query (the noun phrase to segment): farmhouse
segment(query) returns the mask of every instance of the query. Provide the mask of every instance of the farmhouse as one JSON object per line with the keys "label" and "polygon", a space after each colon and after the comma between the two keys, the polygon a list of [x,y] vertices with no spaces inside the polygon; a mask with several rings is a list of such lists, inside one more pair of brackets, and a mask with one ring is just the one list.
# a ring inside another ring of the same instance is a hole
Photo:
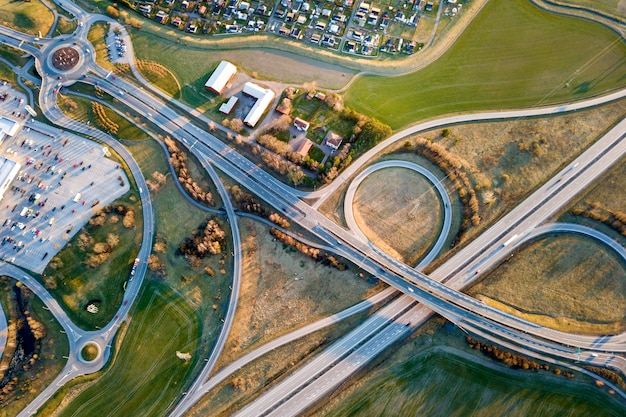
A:
{"label": "farmhouse", "polygon": [[2,198],[10,183],[18,173],[21,167],[18,163],[8,159],[0,157],[0,199]]}
{"label": "farmhouse", "polygon": [[343,140],[343,137],[332,131],[329,131],[325,138],[323,142],[323,145],[325,145],[335,150],[337,150],[340,146]]}
{"label": "farmhouse", "polygon": [[231,63],[227,61],[222,61],[215,70],[205,84],[205,88],[217,94],[221,94],[225,89],[227,85],[232,79],[235,75],[237,70],[235,66]]}
{"label": "farmhouse", "polygon": [[269,89],[265,89],[251,82],[246,82],[242,92],[256,99],[256,101],[247,115],[244,120],[245,124],[251,127],[255,126],[266,109],[272,101],[275,95],[273,91]]}

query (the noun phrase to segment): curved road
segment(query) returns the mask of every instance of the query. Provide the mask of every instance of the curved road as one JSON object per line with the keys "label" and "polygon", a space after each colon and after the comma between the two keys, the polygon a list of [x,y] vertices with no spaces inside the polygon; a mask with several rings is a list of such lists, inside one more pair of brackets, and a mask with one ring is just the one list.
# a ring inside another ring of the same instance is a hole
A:
{"label": "curved road", "polygon": [[424,177],[433,184],[435,190],[444,206],[444,216],[442,224],[442,228],[435,243],[431,249],[415,268],[421,270],[431,263],[440,252],[448,237],[452,222],[452,213],[451,202],[447,191],[437,176],[427,169],[417,164],[408,161],[398,160],[388,160],[371,165],[352,180],[346,192],[344,203],[344,215],[348,228],[358,235],[361,240],[369,243],[369,239],[363,234],[355,220],[354,215],[354,200],[355,194],[360,184],[369,175],[379,170],[392,167],[409,169],[418,173]]}
{"label": "curved road", "polygon": [[[231,150],[226,148],[214,138],[193,126],[187,126],[187,119],[177,115],[167,114],[167,110],[162,103],[135,89],[132,94],[140,99],[133,105],[141,107],[142,114],[146,115],[149,109],[159,109],[158,113],[165,123],[172,123],[178,126],[171,131],[177,137],[181,137],[184,143],[185,137],[195,141],[191,148],[199,141],[197,148],[202,147],[222,170],[244,184],[252,185],[251,189],[257,191],[262,198],[275,206],[280,207],[291,217],[303,222],[305,226],[320,236],[342,245],[339,241],[331,237],[325,229],[330,230],[333,234],[341,236],[342,240],[352,246],[344,246],[343,250],[348,258],[353,260],[363,254],[371,254],[370,249],[362,246],[334,226],[329,224],[325,219],[301,205],[299,201],[292,199],[303,195],[275,181],[272,177],[267,175]],[[428,291],[433,291],[455,297],[457,304],[461,299],[466,303],[472,304],[471,300],[466,300],[459,294],[455,293],[449,289],[443,288],[430,281],[424,276],[404,270],[402,266],[388,259],[383,259],[373,252],[366,267],[371,271],[376,269],[381,263],[391,271],[420,280]],[[550,114],[554,112],[571,111],[577,104],[533,110],[527,110],[516,112],[502,112],[493,114],[484,118],[500,118],[523,117],[535,114]],[[49,92],[56,81],[52,81],[49,73],[45,72],[45,62],[38,58],[37,63],[44,77],[42,84],[42,92]],[[428,128],[438,127],[451,123],[459,123],[465,121],[475,121],[478,117],[467,115],[442,119]],[[85,66],[104,76],[92,60],[93,52],[89,45],[85,45],[84,53]],[[409,284],[410,292],[420,291],[420,300],[432,306],[433,301],[422,289]],[[44,103],[41,109],[48,109],[47,116],[63,121],[61,114],[54,114],[59,110],[54,106],[50,106]],[[76,73],[60,75],[62,84],[75,81],[72,77],[82,75],[77,69]],[[120,97],[124,95],[122,91],[133,86],[119,79],[116,83]],[[621,93],[623,97],[623,91],[598,99],[589,100],[585,103],[599,103],[603,100],[615,99]],[[444,314],[455,314],[453,307],[447,304]],[[472,310],[479,310],[485,313],[485,309],[473,304]],[[40,103],[47,101],[47,94],[41,94]],[[243,170],[249,174],[245,179],[240,178]],[[388,273],[383,273],[383,277],[388,280],[392,280]],[[44,53],[53,47],[49,45],[44,47]],[[346,172],[353,168],[357,169],[359,164],[354,164]],[[43,54],[38,49],[32,54]],[[363,161],[369,159],[365,156],[358,160]],[[399,281],[393,285],[404,286]],[[65,120],[67,127],[73,124]],[[87,25],[82,29],[85,34]],[[115,95],[119,94],[115,91],[111,91]],[[490,113],[482,113],[483,117]],[[323,189],[327,192],[331,187]],[[257,190],[262,183],[262,188]],[[325,195],[320,193],[320,197]]]}

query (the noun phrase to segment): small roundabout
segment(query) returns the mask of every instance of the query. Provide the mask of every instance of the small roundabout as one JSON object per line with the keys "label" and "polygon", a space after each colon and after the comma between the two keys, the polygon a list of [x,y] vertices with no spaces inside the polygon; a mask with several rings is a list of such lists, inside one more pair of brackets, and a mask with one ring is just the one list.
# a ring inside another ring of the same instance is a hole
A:
{"label": "small roundabout", "polygon": [[84,344],[80,349],[79,360],[86,364],[92,363],[96,361],[100,358],[101,354],[101,349],[99,345],[95,342],[89,341]]}

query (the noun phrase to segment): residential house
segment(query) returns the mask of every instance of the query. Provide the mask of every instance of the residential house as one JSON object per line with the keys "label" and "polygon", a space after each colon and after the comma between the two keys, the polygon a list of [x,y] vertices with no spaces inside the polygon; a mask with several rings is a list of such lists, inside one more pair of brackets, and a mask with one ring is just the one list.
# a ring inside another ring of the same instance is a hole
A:
{"label": "residential house", "polygon": [[305,140],[301,141],[297,148],[296,147],[295,152],[303,156],[307,156],[309,151],[313,144],[313,142],[308,139],[303,139]]}
{"label": "residential house", "polygon": [[336,133],[332,131],[329,131],[326,136],[321,145],[325,145],[332,149],[336,150],[340,147],[343,140],[343,137]]}
{"label": "residential house", "polygon": [[170,21],[173,26],[178,27],[182,24],[182,20],[181,16],[178,16],[178,15],[173,18],[172,17],[171,21]]}
{"label": "residential house", "polygon": [[155,18],[157,22],[162,24],[166,24],[169,17],[169,16],[165,11],[161,10],[159,10],[156,15]]}
{"label": "residential house", "polygon": [[320,41],[322,37],[322,35],[318,33],[315,33],[311,36],[310,41],[312,43],[319,44]]}
{"label": "residential house", "polygon": [[293,124],[296,129],[300,131],[306,132],[308,129],[310,125],[310,123],[298,117],[296,117]]}
{"label": "residential house", "polygon": [[290,37],[296,38],[297,39],[301,39],[302,37],[302,33],[303,33],[302,29],[294,26],[290,32]]}

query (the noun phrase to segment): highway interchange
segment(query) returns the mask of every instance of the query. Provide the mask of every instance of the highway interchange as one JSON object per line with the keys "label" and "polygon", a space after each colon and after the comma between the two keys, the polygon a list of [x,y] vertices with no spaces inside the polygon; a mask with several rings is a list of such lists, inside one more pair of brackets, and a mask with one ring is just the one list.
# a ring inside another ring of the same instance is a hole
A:
{"label": "highway interchange", "polygon": [[[494,266],[524,240],[535,236],[537,226],[608,168],[626,152],[626,121],[622,121],[593,146],[517,207],[429,276],[396,261],[372,246],[357,229],[346,231],[319,213],[316,208],[384,147],[416,132],[452,124],[482,120],[505,119],[560,113],[585,108],[624,97],[626,90],[582,102],[559,106],[504,112],[494,112],[449,117],[417,125],[394,135],[356,161],[329,186],[311,193],[295,190],[279,182],[197,125],[206,125],[208,119],[178,103],[174,111],[163,98],[148,92],[152,86],[137,86],[110,74],[96,64],[92,45],[86,40],[89,27],[94,21],[111,19],[86,13],[72,3],[63,2],[63,6],[75,16],[80,23],[75,34],[52,39],[38,39],[0,26],[0,42],[19,48],[35,57],[35,64],[42,77],[39,104],[46,117],[56,125],[95,137],[116,151],[127,163],[140,191],[144,219],[143,242],[138,256],[141,260],[136,276],[125,296],[130,302],[122,306],[117,317],[99,332],[85,332],[74,326],[46,290],[27,274],[7,264],[0,265],[4,274],[21,280],[41,298],[66,330],[70,343],[71,354],[64,369],[54,382],[23,411],[21,415],[31,415],[63,384],[74,377],[99,370],[110,356],[110,341],[120,323],[124,320],[141,285],[153,236],[150,196],[138,166],[128,151],[113,138],[99,131],[68,118],[56,105],[56,96],[59,86],[68,86],[78,81],[96,85],[154,123],[190,149],[203,164],[219,189],[230,225],[235,248],[239,249],[236,215],[212,166],[214,166],[326,242],[338,253],[406,294],[386,307],[323,354],[342,359],[332,361],[333,366],[319,367],[328,359],[321,355],[288,380],[297,389],[286,392],[279,384],[242,411],[240,415],[259,415],[272,412],[278,415],[292,415],[307,407],[358,369],[394,341],[410,333],[435,311],[462,327],[498,341],[504,340],[531,355],[547,355],[574,360],[577,346],[583,347],[587,361],[626,371],[626,362],[622,356],[603,352],[626,352],[625,335],[618,335],[601,339],[566,334],[537,326],[493,309],[457,291],[471,283],[482,271]],[[235,271],[228,313],[218,341],[205,367],[171,415],[183,415],[213,384],[207,379],[222,348],[235,312],[240,275],[241,253],[236,249],[234,253]],[[62,46],[76,47],[81,51],[80,65],[68,72],[61,72],[50,66],[50,54]],[[89,341],[98,344],[103,352],[95,362],[87,363],[79,359],[80,348]],[[132,43],[126,31],[120,27],[126,43],[132,57]],[[31,121],[39,129],[54,131],[52,127]],[[449,198],[444,190],[442,197],[449,212]],[[303,197],[317,200],[312,206],[303,202]],[[520,238],[512,245],[503,245],[515,236]],[[320,378],[319,371],[325,367],[326,371]],[[597,357],[591,357],[589,352],[597,352]]]}

